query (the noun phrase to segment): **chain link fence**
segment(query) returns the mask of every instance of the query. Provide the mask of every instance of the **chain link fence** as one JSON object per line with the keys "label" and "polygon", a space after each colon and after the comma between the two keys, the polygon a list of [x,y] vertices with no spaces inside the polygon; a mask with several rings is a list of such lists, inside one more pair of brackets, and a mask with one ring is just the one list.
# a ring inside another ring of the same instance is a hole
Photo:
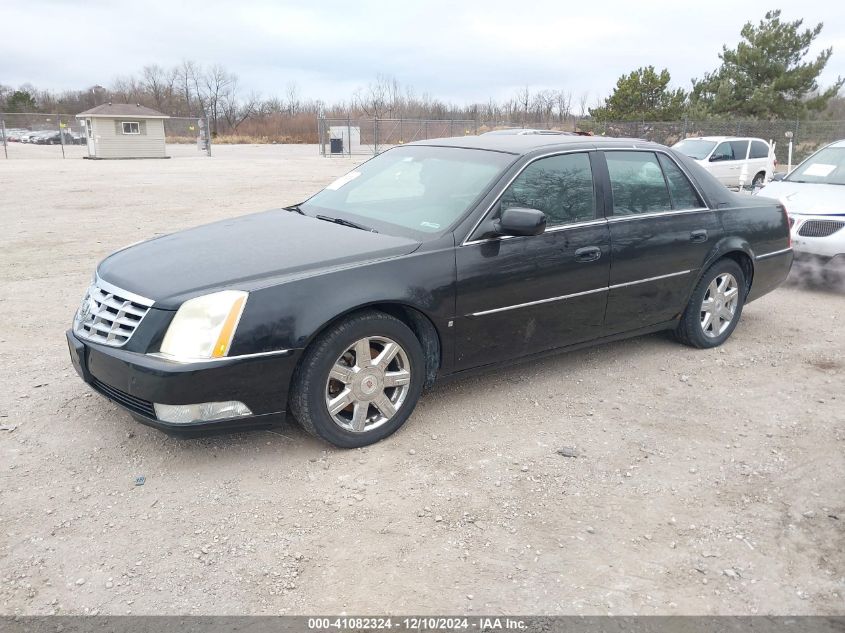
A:
{"label": "chain link fence", "polygon": [[63,158],[68,157],[81,157],[87,154],[85,129],[73,115],[20,113],[0,113],[0,135],[3,147],[4,158],[47,157]]}
{"label": "chain link fence", "polygon": [[350,118],[320,118],[317,122],[320,152],[324,156],[373,155],[399,144],[442,137],[472,135],[507,128],[553,129],[584,132],[594,135],[644,139],[670,146],[685,138],[701,136],[733,136],[756,137],[775,144],[775,154],[780,164],[785,166],[789,159],[789,141],[792,140],[792,165],[796,164],[825,144],[845,138],[845,121],[766,121],[744,120],[685,120],[668,122],[612,121],[597,121],[589,119],[570,119],[558,125],[545,122],[513,123],[505,121]]}
{"label": "chain link fence", "polygon": [[[0,113],[0,138],[4,158],[81,158],[88,155],[86,128],[75,115],[64,114]],[[201,117],[171,117],[164,120],[168,156],[193,156],[199,153],[211,155],[211,143],[207,118]]]}
{"label": "chain link fence", "polygon": [[171,117],[164,120],[165,136],[166,144],[173,147],[168,147],[169,156],[175,154],[181,155],[190,154],[189,150],[193,147],[211,157],[211,137],[209,133],[210,129],[208,119],[204,117]]}
{"label": "chain link fence", "polygon": [[[318,117],[316,124],[319,152],[324,156],[374,155],[390,147],[414,141],[453,136],[473,135],[509,127],[578,131],[605,136],[640,138],[670,146],[684,138],[700,136],[745,136],[756,137],[775,143],[775,153],[779,163],[785,166],[789,159],[789,141],[792,140],[792,165],[796,164],[823,145],[845,137],[845,121],[783,121],[723,120],[684,120],[667,122],[615,121],[597,121],[589,119],[570,119],[558,124],[545,122],[513,124],[505,121],[489,121],[466,119],[337,118]],[[0,138],[5,158],[73,158],[87,155],[86,129],[74,114],[0,113]],[[168,155],[180,156],[212,155],[208,121],[203,117],[172,117],[165,120],[165,131]]]}
{"label": "chain link fence", "polygon": [[415,141],[454,136],[472,135],[478,133],[478,122],[474,120],[456,119],[392,119],[370,118],[326,118],[318,117],[317,123],[320,154],[326,156],[374,155],[391,147]]}
{"label": "chain link fence", "polygon": [[703,136],[732,136],[755,137],[775,143],[775,154],[779,164],[786,165],[789,158],[789,141],[792,140],[792,162],[794,166],[822,146],[845,137],[845,121],[783,121],[729,120],[686,120],[670,122],[641,122],[595,121],[583,119],[576,124],[579,130],[603,136],[640,138],[670,146],[685,138]]}

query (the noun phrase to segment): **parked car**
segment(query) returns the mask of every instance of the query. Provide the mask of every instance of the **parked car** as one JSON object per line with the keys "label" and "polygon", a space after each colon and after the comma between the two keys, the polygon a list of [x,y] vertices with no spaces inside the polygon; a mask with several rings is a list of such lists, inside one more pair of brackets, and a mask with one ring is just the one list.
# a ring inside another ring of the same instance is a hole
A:
{"label": "parked car", "polygon": [[800,164],[786,176],[765,186],[758,195],[778,199],[786,208],[790,218],[796,263],[806,267],[821,267],[824,273],[839,276],[845,274],[845,140],[839,140],[817,151]]}
{"label": "parked car", "polygon": [[54,134],[58,135],[58,132],[53,130],[36,130],[26,135],[22,138],[22,142],[33,144],[49,144],[49,142],[44,140]]}
{"label": "parked car", "polygon": [[36,130],[34,131],[29,131],[21,135],[20,140],[21,143],[29,143],[33,142],[33,139],[39,135],[41,131]]}
{"label": "parked car", "polygon": [[768,142],[758,138],[712,136],[708,137],[687,138],[675,144],[672,148],[693,159],[725,185],[731,187],[748,186],[759,187],[772,178],[775,172],[776,162],[773,148]]}
{"label": "parked car", "polygon": [[20,142],[22,136],[29,133],[29,130],[13,128],[6,130],[6,140],[9,142]]}
{"label": "parked car", "polygon": [[40,133],[30,141],[37,144],[56,145],[63,143],[66,145],[77,144],[77,139],[75,135],[68,130],[63,130],[62,134],[58,130],[49,130]]}
{"label": "parked car", "polygon": [[424,388],[443,376],[459,376],[586,345],[663,330],[672,330],[681,342],[702,349],[720,345],[734,332],[745,304],[775,289],[787,276],[792,259],[787,215],[778,201],[732,193],[690,159],[661,145],[636,140],[537,135],[487,135],[422,141],[390,149],[358,167],[299,205],[227,220],[157,238],[115,252],[100,263],[67,336],[73,366],[88,384],[147,424],[175,432],[267,426],[289,411],[307,431],[341,447],[362,447],[392,434],[409,418]]}
{"label": "parked car", "polygon": [[32,139],[32,142],[36,144],[48,145],[61,144],[61,134],[57,131],[44,131]]}

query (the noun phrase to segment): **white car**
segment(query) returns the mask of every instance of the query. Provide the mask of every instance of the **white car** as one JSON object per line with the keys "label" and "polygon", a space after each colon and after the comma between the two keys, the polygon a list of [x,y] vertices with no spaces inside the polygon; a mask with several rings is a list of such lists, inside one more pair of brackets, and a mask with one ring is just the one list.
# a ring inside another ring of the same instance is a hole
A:
{"label": "white car", "polygon": [[725,185],[729,187],[751,186],[760,187],[774,176],[776,164],[773,146],[759,138],[711,136],[709,137],[691,137],[676,143],[672,148],[693,159]]}
{"label": "white car", "polygon": [[820,265],[824,272],[845,274],[845,139],[826,146],[810,156],[785,177],[769,184],[759,191],[758,195],[777,199],[784,205],[790,218],[793,245],[796,265]]}

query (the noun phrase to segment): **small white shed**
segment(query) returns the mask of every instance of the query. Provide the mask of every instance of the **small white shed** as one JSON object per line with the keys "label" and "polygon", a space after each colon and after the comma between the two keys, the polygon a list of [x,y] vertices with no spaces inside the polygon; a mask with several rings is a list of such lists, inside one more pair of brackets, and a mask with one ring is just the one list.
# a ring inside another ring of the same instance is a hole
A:
{"label": "small white shed", "polygon": [[114,104],[110,102],[96,107],[76,115],[84,127],[87,140],[88,154],[85,158],[96,159],[166,158],[164,121],[168,116],[162,113],[138,104]]}

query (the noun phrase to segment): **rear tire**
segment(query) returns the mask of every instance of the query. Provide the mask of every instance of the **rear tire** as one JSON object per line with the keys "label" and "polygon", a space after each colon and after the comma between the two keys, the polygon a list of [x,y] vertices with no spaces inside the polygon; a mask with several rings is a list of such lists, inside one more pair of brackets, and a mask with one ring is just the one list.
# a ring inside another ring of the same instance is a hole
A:
{"label": "rear tire", "polygon": [[411,415],[421,394],[425,377],[425,358],[419,341],[410,328],[396,318],[376,310],[367,310],[347,317],[320,334],[307,349],[293,377],[289,399],[290,409],[296,419],[307,432],[342,448],[356,448],[372,444],[390,435],[400,428]]}
{"label": "rear tire", "polygon": [[684,344],[698,348],[711,348],[721,345],[730,337],[740,319],[747,289],[744,273],[739,265],[733,259],[721,259],[713,264],[702,276],[692,293],[688,304],[675,331],[676,338]]}
{"label": "rear tire", "polygon": [[755,175],[752,181],[752,188],[762,187],[765,183],[766,173],[764,172],[760,172]]}

